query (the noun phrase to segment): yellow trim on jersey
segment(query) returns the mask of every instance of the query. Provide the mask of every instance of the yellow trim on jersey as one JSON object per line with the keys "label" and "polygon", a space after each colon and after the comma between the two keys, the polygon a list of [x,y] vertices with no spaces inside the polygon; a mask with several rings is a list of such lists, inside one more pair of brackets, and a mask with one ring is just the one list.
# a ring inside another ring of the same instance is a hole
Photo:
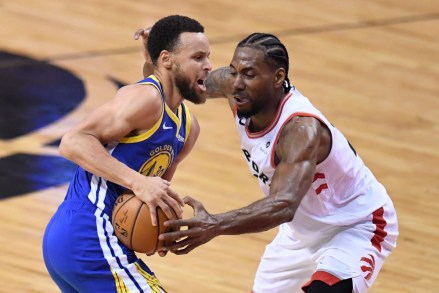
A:
{"label": "yellow trim on jersey", "polygon": [[145,279],[150,287],[153,293],[160,293],[162,288],[163,292],[164,290],[161,285],[159,280],[158,279],[155,275],[152,275],[147,272],[137,263],[135,263],[137,270]]}
{"label": "yellow trim on jersey", "polygon": [[191,127],[192,121],[191,115],[187,106],[185,104],[184,106],[186,118],[186,125],[185,144],[189,136]]}
{"label": "yellow trim on jersey", "polygon": [[177,109],[177,113],[179,113],[178,118],[177,116],[169,107],[165,101],[165,109],[169,117],[175,122],[176,126],[176,136],[177,138],[180,130],[181,125],[181,121],[179,117],[181,117],[181,104]]}
{"label": "yellow trim on jersey", "polygon": [[121,277],[119,277],[117,273],[112,269],[111,270],[116,283],[116,287],[117,293],[130,293],[130,291],[126,286]]}
{"label": "yellow trim on jersey", "polygon": [[[145,82],[141,82],[137,84],[150,84],[152,85],[161,93],[160,89],[154,84],[150,82],[146,81]],[[153,75],[151,75],[146,78],[150,78],[157,82],[157,84],[161,85],[161,84],[158,78]]]}
{"label": "yellow trim on jersey", "polygon": [[[129,136],[119,139],[119,142],[124,143],[135,143],[146,140],[147,139],[155,133],[160,126],[162,122],[164,114],[164,107],[162,107],[162,112],[160,117],[153,127],[147,131],[139,135],[133,136]],[[161,92],[159,88],[154,84],[150,82],[144,82],[139,84],[151,85],[155,87],[159,92],[161,95]],[[157,78],[152,75],[149,77],[159,82]],[[165,104],[164,100],[163,99],[163,104]]]}

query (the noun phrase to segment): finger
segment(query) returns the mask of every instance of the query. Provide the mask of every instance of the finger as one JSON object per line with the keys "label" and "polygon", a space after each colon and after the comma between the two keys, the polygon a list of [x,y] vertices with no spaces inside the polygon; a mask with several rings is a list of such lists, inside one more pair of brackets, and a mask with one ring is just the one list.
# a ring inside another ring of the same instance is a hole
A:
{"label": "finger", "polygon": [[[174,241],[180,240],[183,238],[193,237],[197,237],[201,234],[200,233],[199,229],[194,228],[192,229],[180,230],[180,226],[175,225],[174,227],[177,227],[177,229],[173,229],[168,232],[160,234],[158,239],[165,242],[165,247],[167,247],[168,243],[172,243]],[[173,221],[175,222],[179,221],[178,219],[177,221]]]}
{"label": "finger", "polygon": [[192,207],[194,207],[194,205],[196,205],[198,201],[196,200],[190,196],[185,196],[184,201],[184,202]]}
{"label": "finger", "polygon": [[[171,182],[167,180],[163,179],[160,178],[165,185],[170,186]],[[157,178],[159,178],[158,176]]]}
{"label": "finger", "polygon": [[185,247],[177,250],[171,250],[172,253],[178,255],[188,254],[191,251],[199,245],[189,245]]}
{"label": "finger", "polygon": [[164,241],[164,248],[167,248],[170,244],[167,243],[171,243],[174,241],[181,239],[182,237],[186,237],[182,231],[178,230],[174,231],[165,233],[159,235],[159,239],[160,241]]}
{"label": "finger", "polygon": [[169,218],[170,219],[181,219],[183,215],[183,207],[182,203],[184,204],[183,200],[181,198],[178,194],[178,193],[174,191],[170,188],[168,187],[166,191],[168,191],[167,192],[166,196],[162,199],[172,208],[172,212],[176,213],[175,214],[175,217]]}
{"label": "finger", "polygon": [[151,221],[152,224],[155,228],[157,225],[157,217],[156,206],[154,206],[151,204],[146,205],[148,206],[150,211]]}
{"label": "finger", "polygon": [[184,201],[179,195],[179,194],[172,189],[170,188],[168,188],[168,195],[173,198],[173,199],[177,201],[177,202],[182,208],[185,204]]}
{"label": "finger", "polygon": [[201,202],[200,202],[193,198],[189,196],[187,196],[184,198],[184,202],[188,205],[192,207],[194,211],[194,215],[195,215],[197,210],[202,209],[203,209],[203,204],[202,206]]}
{"label": "finger", "polygon": [[158,251],[159,256],[161,257],[165,257],[167,253],[167,251],[159,250],[161,251]]}
{"label": "finger", "polygon": [[159,203],[160,208],[161,208],[169,220],[170,219],[177,219],[182,217],[183,211],[181,207],[173,198],[166,195],[161,203]]}
{"label": "finger", "polygon": [[167,228],[169,228],[172,230],[180,229],[182,227],[190,227],[194,222],[193,218],[189,219],[183,219],[169,220],[164,222],[164,226]]}
{"label": "finger", "polygon": [[134,35],[134,39],[137,40],[138,40],[141,35],[144,34],[144,29],[141,28],[137,30]]}
{"label": "finger", "polygon": [[144,41],[148,41],[146,40],[150,37],[149,36],[151,29],[151,27],[150,27],[146,29],[145,29],[142,34],[142,36],[144,40]]}

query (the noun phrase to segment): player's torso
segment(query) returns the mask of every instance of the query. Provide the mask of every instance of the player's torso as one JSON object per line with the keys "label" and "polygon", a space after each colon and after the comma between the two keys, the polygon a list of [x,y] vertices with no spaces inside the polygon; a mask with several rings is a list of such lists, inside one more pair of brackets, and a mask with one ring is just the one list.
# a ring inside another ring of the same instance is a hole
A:
{"label": "player's torso", "polygon": [[[134,170],[146,176],[162,176],[165,172],[172,164],[182,149],[188,136],[191,125],[190,113],[184,104],[180,105],[176,114],[169,108],[164,101],[164,97],[162,96],[163,104],[161,117],[154,125],[151,129],[135,136],[131,136],[125,137],[117,141],[112,142],[105,146],[108,152],[115,158]],[[125,188],[94,175],[78,167],[76,174],[69,188],[67,197],[74,198],[87,198],[94,204],[108,214],[112,207],[116,198]],[[138,83],[148,86],[154,86],[160,91],[162,91],[157,79],[146,79]]]}
{"label": "player's torso", "polygon": [[[303,199],[299,208],[302,212],[312,218],[333,223],[346,223],[354,220],[360,214],[351,212],[361,208],[366,216],[383,204],[384,200],[381,195],[368,190],[372,182],[379,184],[341,132],[336,128],[299,92],[293,88],[282,100],[275,118],[265,130],[255,133],[250,133],[247,127],[249,119],[236,117],[236,124],[241,136],[241,145],[243,153],[252,174],[256,177],[265,196],[269,194],[271,181],[276,167],[275,156],[275,149],[282,127],[295,116],[309,116],[317,118],[327,126],[331,133],[332,143],[330,154],[324,161],[317,165],[311,187]],[[364,208],[364,204],[370,208]]]}

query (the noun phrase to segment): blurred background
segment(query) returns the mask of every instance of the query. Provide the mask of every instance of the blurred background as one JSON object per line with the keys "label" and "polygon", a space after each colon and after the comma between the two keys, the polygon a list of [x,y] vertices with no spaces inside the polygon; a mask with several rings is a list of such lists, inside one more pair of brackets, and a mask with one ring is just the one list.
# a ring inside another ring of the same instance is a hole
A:
{"label": "blurred background", "polygon": [[[211,45],[211,61],[214,68],[229,65],[236,44],[250,33],[265,32],[277,35],[286,46],[290,56],[290,81],[344,133],[379,180],[385,185],[395,204],[400,222],[400,236],[397,248],[385,264],[371,292],[439,292],[438,264],[439,232],[438,210],[439,184],[439,2],[435,0],[400,1],[392,0],[340,0],[332,1],[314,0],[200,1],[196,0],[176,1],[95,0],[81,1],[51,0],[0,1],[0,284],[0,292],[59,292],[45,269],[41,253],[41,244],[44,228],[64,196],[75,166],[59,156],[57,148],[61,136],[97,106],[112,98],[120,86],[141,80],[143,60],[140,41],[132,39],[137,28],[148,27],[164,16],[175,14],[190,16],[204,25]],[[197,145],[175,175],[173,186],[181,195],[190,195],[202,201],[210,212],[219,213],[244,206],[263,196],[249,171],[242,154],[232,115],[225,100],[212,100],[201,106],[188,105],[201,124],[202,131]],[[263,233],[220,237],[184,256],[141,256],[157,275],[168,292],[184,293],[191,292],[250,292],[260,255],[278,230],[274,229]],[[184,214],[190,218],[192,210],[186,209]]]}

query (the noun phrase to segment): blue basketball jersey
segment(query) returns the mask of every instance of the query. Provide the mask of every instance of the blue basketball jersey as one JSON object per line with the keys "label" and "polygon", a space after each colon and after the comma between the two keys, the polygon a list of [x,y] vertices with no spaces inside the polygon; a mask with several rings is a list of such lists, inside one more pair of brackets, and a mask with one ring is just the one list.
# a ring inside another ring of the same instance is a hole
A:
{"label": "blue basketball jersey", "polygon": [[[125,188],[88,172],[79,166],[68,190],[65,199],[52,218],[46,228],[43,243],[43,253],[45,264],[52,278],[64,293],[91,292],[141,292],[145,293],[160,292],[165,292],[156,276],[136,254],[128,249],[116,238],[111,221],[112,208],[117,196],[123,192]],[[151,129],[136,136],[128,136],[105,146],[109,153],[115,158],[145,176],[162,176],[172,164],[184,146],[191,127],[191,116],[184,104],[180,105],[175,113],[166,105],[162,88],[157,78],[152,75],[138,83],[148,86],[153,86],[160,92],[162,99],[162,106],[160,118]]]}
{"label": "blue basketball jersey", "polygon": [[[114,157],[131,168],[146,176],[162,176],[165,172],[172,164],[182,149],[189,134],[191,126],[191,117],[188,108],[182,103],[175,114],[165,103],[163,90],[159,81],[155,76],[151,75],[137,83],[149,86],[153,86],[161,93],[163,105],[160,118],[151,129],[139,135],[126,137],[105,146],[109,153]],[[96,207],[107,215],[111,215],[111,211],[116,198],[126,189],[120,186],[88,172],[79,166],[67,192],[66,199],[77,199],[88,198]]]}

